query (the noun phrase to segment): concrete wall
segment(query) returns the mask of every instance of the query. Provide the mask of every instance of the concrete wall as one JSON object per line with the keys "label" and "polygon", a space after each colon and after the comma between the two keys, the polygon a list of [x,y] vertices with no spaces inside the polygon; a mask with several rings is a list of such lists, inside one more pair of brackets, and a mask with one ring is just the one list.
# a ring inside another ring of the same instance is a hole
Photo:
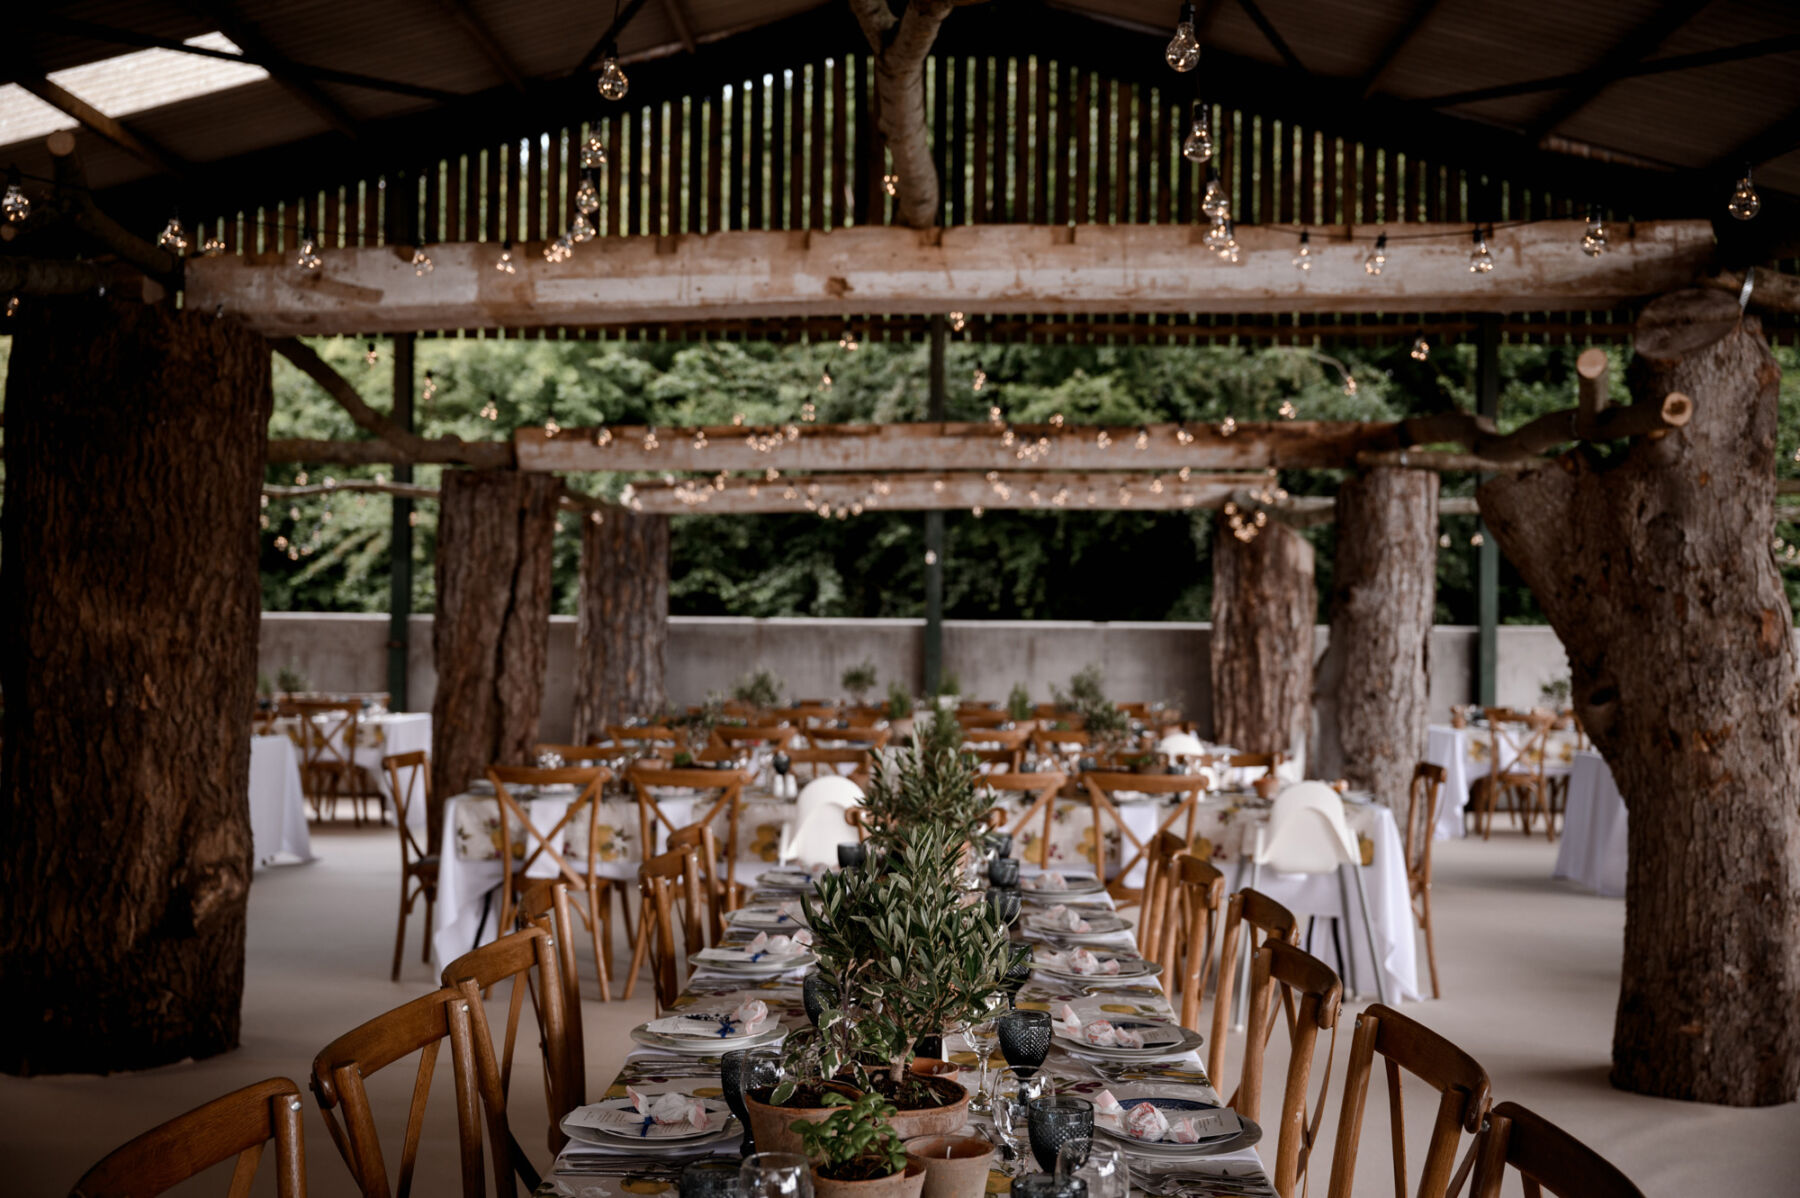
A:
{"label": "concrete wall", "polygon": [[[956,673],[966,695],[1001,700],[1015,682],[1024,682],[1035,699],[1048,699],[1051,685],[1065,686],[1070,676],[1091,662],[1103,665],[1109,694],[1122,698],[1170,701],[1210,726],[1209,623],[1131,623],[948,621],[944,637],[946,668]],[[670,699],[677,704],[697,703],[712,691],[727,691],[742,676],[765,665],[782,678],[789,697],[835,697],[843,669],[866,659],[875,662],[883,686],[896,677],[918,690],[923,621],[673,617],[666,665]],[[273,613],[263,614],[259,668],[271,678],[284,666],[296,667],[315,689],[376,692],[386,688],[386,615]],[[1530,706],[1545,681],[1567,675],[1566,658],[1554,633],[1545,626],[1503,626],[1498,631],[1497,699],[1504,705]],[[1429,657],[1432,720],[1444,720],[1450,706],[1474,699],[1475,628],[1442,625],[1434,630]],[[552,617],[542,733],[549,740],[568,736],[573,692],[575,622],[572,617]],[[409,707],[429,711],[435,687],[430,616],[413,616],[409,626]],[[1329,630],[1318,627],[1315,646],[1322,653]]]}

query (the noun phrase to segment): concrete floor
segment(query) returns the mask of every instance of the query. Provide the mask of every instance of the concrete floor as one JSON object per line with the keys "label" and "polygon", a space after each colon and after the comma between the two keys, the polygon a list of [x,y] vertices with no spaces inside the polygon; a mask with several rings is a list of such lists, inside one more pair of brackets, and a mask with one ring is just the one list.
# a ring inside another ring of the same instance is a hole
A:
{"label": "concrete floor", "polygon": [[[1439,843],[1436,893],[1444,999],[1406,1009],[1466,1049],[1487,1068],[1498,1098],[1519,1101],[1566,1126],[1627,1171],[1648,1195],[1797,1193],[1800,1184],[1800,1106],[1738,1111],[1619,1094],[1606,1084],[1623,919],[1623,903],[1591,897],[1549,877],[1554,848],[1501,831],[1492,842]],[[422,915],[415,914],[408,963],[398,984],[387,981],[394,923],[397,850],[392,829],[314,828],[315,864],[260,872],[252,889],[242,1048],[223,1057],[115,1077],[0,1078],[0,1195],[63,1195],[89,1164],[139,1131],[236,1087],[273,1075],[304,1083],[314,1053],[336,1034],[434,985],[417,956]],[[609,1084],[629,1043],[624,1031],[650,1015],[648,979],[630,1003],[584,1002],[590,1098]],[[439,1066],[415,1194],[437,1195],[457,1192],[448,1067]],[[1355,1190],[1360,1196],[1392,1192],[1383,1082],[1372,1083]],[[518,1141],[543,1162],[545,1120],[537,1071],[528,1053],[513,1080],[513,1122]],[[354,1190],[310,1100],[306,1126],[311,1194],[346,1195]],[[413,1071],[405,1062],[376,1077],[371,1089],[389,1153],[395,1153]],[[1352,1020],[1346,1017],[1312,1190],[1325,1189]],[[1410,1094],[1409,1159],[1417,1169],[1431,1106]],[[1287,1050],[1277,1034],[1267,1072],[1277,1103]],[[227,1175],[221,1172],[176,1193],[222,1193]],[[1229,1082],[1239,1069],[1235,1044],[1226,1064]],[[273,1193],[266,1164],[257,1193]]]}

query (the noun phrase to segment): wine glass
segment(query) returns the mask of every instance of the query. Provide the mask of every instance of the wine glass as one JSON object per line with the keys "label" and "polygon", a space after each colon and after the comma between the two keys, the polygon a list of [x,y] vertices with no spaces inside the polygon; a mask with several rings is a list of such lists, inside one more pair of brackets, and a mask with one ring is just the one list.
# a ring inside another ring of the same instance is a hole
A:
{"label": "wine glass", "polygon": [[989,1091],[989,1103],[996,1131],[1006,1149],[1003,1170],[1009,1176],[1017,1176],[1022,1169],[1021,1141],[1028,1136],[1029,1104],[1049,1091],[1049,1078],[1033,1070],[1023,1071],[1009,1066],[995,1072]]}
{"label": "wine glass", "polygon": [[1006,999],[998,994],[990,997],[984,1011],[967,1020],[962,1026],[962,1033],[971,1050],[977,1055],[979,1070],[978,1085],[970,1100],[970,1110],[977,1113],[989,1110],[988,1087],[989,1060],[997,1045],[996,1020],[1006,1006]]}
{"label": "wine glass", "polygon": [[[1032,1154],[1042,1169],[1049,1173],[1057,1168],[1059,1150],[1074,1142],[1089,1143],[1093,1136],[1094,1104],[1089,1100],[1071,1095],[1045,1095],[1029,1101],[1027,1115],[1027,1131]],[[1085,1145],[1080,1151],[1084,1160],[1089,1153]]]}
{"label": "wine glass", "polygon": [[1000,1046],[1009,1066],[1019,1069],[1029,1076],[1041,1066],[1048,1054],[1051,1041],[1051,1021],[1047,1012],[1030,1010],[1014,1010],[996,1019],[996,1027]]}
{"label": "wine glass", "polygon": [[813,1191],[807,1158],[791,1153],[761,1152],[745,1158],[739,1172],[738,1198],[812,1198]]}
{"label": "wine glass", "polygon": [[1085,1183],[1087,1198],[1129,1198],[1131,1179],[1126,1159],[1120,1151],[1097,1140],[1071,1139],[1058,1150],[1055,1173],[1059,1179],[1073,1178]]}

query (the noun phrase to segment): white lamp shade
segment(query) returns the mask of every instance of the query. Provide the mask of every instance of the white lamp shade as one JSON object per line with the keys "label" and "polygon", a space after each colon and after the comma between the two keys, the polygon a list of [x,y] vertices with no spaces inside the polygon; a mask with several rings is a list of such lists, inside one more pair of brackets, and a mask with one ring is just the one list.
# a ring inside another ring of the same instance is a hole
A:
{"label": "white lamp shade", "polygon": [[1184,732],[1175,732],[1164,736],[1157,745],[1157,753],[1173,758],[1205,756],[1205,746],[1195,734]]}
{"label": "white lamp shade", "polygon": [[803,809],[824,805],[849,806],[860,806],[865,792],[847,777],[832,775],[824,775],[816,778],[801,789],[797,797],[797,805]]}

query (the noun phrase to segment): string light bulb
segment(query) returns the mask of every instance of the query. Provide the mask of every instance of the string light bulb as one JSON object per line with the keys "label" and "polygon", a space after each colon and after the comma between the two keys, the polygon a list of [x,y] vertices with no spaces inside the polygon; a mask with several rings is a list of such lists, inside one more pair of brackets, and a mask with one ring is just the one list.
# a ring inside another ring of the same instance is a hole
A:
{"label": "string light bulb", "polygon": [[554,439],[561,431],[561,427],[553,415],[548,413],[541,429],[547,439]]}
{"label": "string light bulb", "polygon": [[1201,164],[1209,162],[1213,153],[1213,144],[1210,131],[1207,107],[1204,102],[1196,100],[1192,105],[1190,126],[1182,144],[1182,155],[1186,160]]}
{"label": "string light bulb", "polygon": [[1172,69],[1179,73],[1188,73],[1198,66],[1202,50],[1195,31],[1195,6],[1185,2],[1180,8],[1178,21],[1172,37],[1165,50],[1165,60]]}
{"label": "string light bulb", "polygon": [[1477,224],[1472,233],[1473,244],[1468,267],[1470,273],[1483,274],[1492,273],[1495,264],[1481,227]]}
{"label": "string light bulb", "polygon": [[596,229],[586,216],[578,212],[573,219],[566,235],[571,242],[577,244],[593,239],[596,235]]}
{"label": "string light bulb", "polygon": [[296,256],[296,264],[302,271],[316,271],[321,268],[322,262],[317,241],[309,228],[303,234]]}
{"label": "string light bulb", "polygon": [[20,304],[20,298],[17,294],[8,296],[4,306],[4,313],[6,318],[10,319],[14,317],[18,311]]}
{"label": "string light bulb", "polygon": [[1379,234],[1374,246],[1366,257],[1363,264],[1365,273],[1371,276],[1380,276],[1387,262],[1387,236],[1384,232]]}
{"label": "string light bulb", "polygon": [[549,242],[544,246],[543,255],[546,261],[554,264],[566,261],[573,255],[573,244],[568,235],[564,234]]}
{"label": "string light bulb", "polygon": [[158,247],[179,257],[185,254],[190,244],[189,236],[177,212],[172,214],[157,238],[156,243]]}
{"label": "string light bulb", "polygon": [[1741,221],[1751,220],[1759,213],[1761,205],[1760,198],[1754,187],[1751,167],[1747,164],[1741,177],[1737,182],[1726,209],[1732,217]]}
{"label": "string light bulb", "polygon": [[1597,257],[1606,252],[1608,248],[1607,236],[1599,205],[1590,207],[1586,228],[1581,243],[1582,251],[1590,257]]}
{"label": "string light bulb", "polygon": [[1428,359],[1430,352],[1430,345],[1422,330],[1415,339],[1409,351],[1409,356],[1414,360],[1422,362]]}
{"label": "string light bulb", "polygon": [[516,273],[516,266],[513,255],[512,244],[509,238],[503,244],[502,250],[495,264],[496,271],[506,275],[512,275]]}
{"label": "string light bulb", "polygon": [[1284,399],[1278,409],[1278,415],[1285,420],[1294,420],[1297,416],[1297,409],[1291,399]]}
{"label": "string light bulb", "polygon": [[892,173],[888,173],[883,175],[883,185],[885,194],[891,197],[897,196],[899,180],[899,175]]}
{"label": "string light bulb", "polygon": [[218,236],[209,236],[203,240],[199,251],[200,256],[210,258],[223,255],[226,249],[225,243]]}
{"label": "string light bulb", "polygon": [[423,375],[422,401],[427,404],[431,403],[435,396],[437,387],[433,371],[428,368]]}
{"label": "string light bulb", "polygon": [[418,246],[410,260],[416,276],[422,277],[432,272],[435,265],[424,246]]}
{"label": "string light bulb", "polygon": [[1353,397],[1357,395],[1358,391],[1358,383],[1356,379],[1353,375],[1347,374],[1344,377],[1343,391],[1346,396]]}
{"label": "string light bulb", "polygon": [[365,363],[372,366],[376,364],[379,360],[379,355],[377,345],[375,341],[368,341],[364,357]]}
{"label": "string light bulb", "polygon": [[598,125],[591,126],[582,143],[580,154],[580,165],[583,170],[595,170],[607,166],[607,152],[599,132]]}
{"label": "string light bulb", "polygon": [[980,366],[976,366],[973,371],[972,380],[972,390],[979,393],[985,386],[987,379],[987,375]]}
{"label": "string light bulb", "polygon": [[1216,253],[1222,253],[1231,239],[1231,237],[1224,220],[1215,220],[1210,226],[1202,241],[1203,247]]}
{"label": "string light bulb", "polygon": [[576,207],[581,213],[590,215],[598,211],[600,206],[600,197],[596,184],[594,175],[591,170],[584,170],[582,178],[574,197]]}
{"label": "string light bulb", "polygon": [[478,414],[480,417],[489,421],[497,421],[499,415],[497,405],[492,399],[488,399],[479,410]]}
{"label": "string light bulb", "polygon": [[1309,273],[1312,266],[1312,258],[1310,246],[1310,231],[1303,231],[1300,236],[1300,241],[1298,249],[1292,260],[1294,267],[1302,273]]}
{"label": "string light bulb", "polygon": [[0,214],[8,224],[19,224],[28,219],[31,208],[31,201],[22,188],[22,176],[17,167],[9,167],[6,176],[6,189],[0,197]]}
{"label": "string light bulb", "polygon": [[966,323],[966,317],[964,313],[960,311],[952,311],[949,315],[949,323],[951,331],[956,332],[962,332]]}
{"label": "string light bulb", "polygon": [[829,391],[833,384],[833,378],[827,366],[822,372],[820,381],[818,387],[819,391]]}
{"label": "string light bulb", "polygon": [[855,352],[861,347],[852,328],[847,325],[838,342],[838,348],[846,352]]}
{"label": "string light bulb", "polygon": [[625,98],[629,87],[629,81],[619,64],[615,45],[609,44],[601,60],[598,81],[598,91],[601,96],[610,101],[619,101]]}
{"label": "string light bulb", "polygon": [[1228,218],[1230,214],[1230,203],[1215,166],[1208,164],[1205,187],[1201,206],[1203,213],[1216,222]]}
{"label": "string light bulb", "polygon": [[1229,264],[1237,264],[1240,260],[1240,247],[1235,238],[1234,223],[1228,215],[1222,222],[1225,236],[1225,243],[1220,252],[1221,258]]}

